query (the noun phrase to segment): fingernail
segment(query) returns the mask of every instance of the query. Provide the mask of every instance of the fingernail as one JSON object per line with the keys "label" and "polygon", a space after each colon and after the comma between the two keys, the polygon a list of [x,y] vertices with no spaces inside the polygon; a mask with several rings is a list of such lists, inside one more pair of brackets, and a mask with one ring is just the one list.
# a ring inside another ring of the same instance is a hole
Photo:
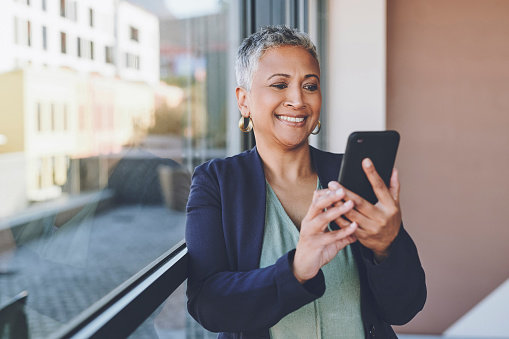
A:
{"label": "fingernail", "polygon": [[344,191],[343,188],[339,188],[341,189],[337,189],[335,192],[338,197],[340,195],[343,194]]}
{"label": "fingernail", "polygon": [[372,166],[372,162],[369,158],[365,158],[364,160],[364,164],[366,168],[368,168]]}
{"label": "fingernail", "polygon": [[352,200],[348,200],[344,205],[347,207],[349,207],[353,205],[353,201]]}
{"label": "fingernail", "polygon": [[350,228],[354,228],[358,226],[357,225],[356,222],[352,222],[349,226]]}

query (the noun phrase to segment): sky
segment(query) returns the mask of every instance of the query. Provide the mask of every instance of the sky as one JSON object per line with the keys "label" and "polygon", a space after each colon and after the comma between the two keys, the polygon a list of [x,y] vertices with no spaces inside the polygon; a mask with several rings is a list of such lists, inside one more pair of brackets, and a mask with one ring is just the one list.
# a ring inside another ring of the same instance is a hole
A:
{"label": "sky", "polygon": [[185,18],[210,14],[217,12],[219,8],[219,0],[163,0],[166,5],[169,11],[178,18]]}
{"label": "sky", "polygon": [[141,7],[156,15],[160,18],[164,18],[169,16],[181,19],[211,14],[216,13],[219,9],[220,0],[126,0]]}

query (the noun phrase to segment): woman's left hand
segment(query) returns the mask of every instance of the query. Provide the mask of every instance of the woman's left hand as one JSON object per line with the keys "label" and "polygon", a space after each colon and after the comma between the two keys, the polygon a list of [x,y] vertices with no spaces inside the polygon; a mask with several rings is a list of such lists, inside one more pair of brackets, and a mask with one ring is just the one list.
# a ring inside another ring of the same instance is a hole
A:
{"label": "woman's left hand", "polygon": [[[345,215],[350,221],[340,217],[334,221],[342,228],[347,227],[351,222],[355,222],[359,225],[355,233],[358,240],[366,247],[372,250],[377,261],[381,263],[389,254],[390,246],[398,234],[401,226],[401,214],[399,198],[400,185],[397,170],[394,168],[390,181],[390,188],[387,187],[375,169],[370,159],[363,159],[362,166],[372,186],[378,201],[375,205],[370,203],[358,195],[350,191],[343,187],[345,191],[345,201],[350,200],[354,201],[354,208]],[[337,182],[329,182],[329,189],[338,189],[342,186]]]}

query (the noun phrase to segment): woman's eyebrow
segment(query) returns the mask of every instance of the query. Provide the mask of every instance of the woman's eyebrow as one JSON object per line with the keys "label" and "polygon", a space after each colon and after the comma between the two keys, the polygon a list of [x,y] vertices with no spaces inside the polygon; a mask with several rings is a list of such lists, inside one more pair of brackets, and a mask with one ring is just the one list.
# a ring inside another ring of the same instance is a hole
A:
{"label": "woman's eyebrow", "polygon": [[[283,77],[288,78],[292,77],[288,74],[280,73],[275,73],[268,77],[267,80],[269,80],[274,77],[280,76]],[[315,74],[308,74],[303,78],[307,78],[306,79],[311,77],[315,77],[318,81],[320,81],[319,76]]]}
{"label": "woman's eyebrow", "polygon": [[280,76],[283,77],[288,78],[292,77],[288,74],[280,73],[275,73],[277,74],[273,74],[266,79],[269,80],[274,77]]}
{"label": "woman's eyebrow", "polygon": [[320,81],[320,79],[318,75],[314,74],[309,74],[305,76],[306,79],[312,77],[316,78],[318,81],[319,83]]}

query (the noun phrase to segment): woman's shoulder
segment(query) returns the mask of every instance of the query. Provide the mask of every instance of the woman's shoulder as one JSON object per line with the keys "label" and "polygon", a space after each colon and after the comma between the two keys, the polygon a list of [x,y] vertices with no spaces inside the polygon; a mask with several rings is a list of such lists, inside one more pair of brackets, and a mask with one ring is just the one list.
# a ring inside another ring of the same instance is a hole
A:
{"label": "woman's shoulder", "polygon": [[195,173],[207,173],[209,176],[218,177],[232,176],[232,178],[243,173],[248,176],[248,172],[256,171],[261,171],[263,172],[261,160],[255,148],[232,156],[224,158],[215,158],[203,163],[195,168]]}
{"label": "woman's shoulder", "polygon": [[219,170],[227,168],[236,166],[236,165],[255,160],[257,154],[255,148],[245,151],[241,153],[231,156],[223,158],[214,158],[205,162],[200,165],[196,167],[195,171],[198,170]]}
{"label": "woman's shoulder", "polygon": [[259,184],[264,182],[264,174],[261,160],[255,148],[254,149],[226,158],[218,158],[210,160],[197,167],[193,173],[192,186],[192,190],[207,188],[219,192],[227,192],[227,196],[233,196],[239,192],[254,191]]}

